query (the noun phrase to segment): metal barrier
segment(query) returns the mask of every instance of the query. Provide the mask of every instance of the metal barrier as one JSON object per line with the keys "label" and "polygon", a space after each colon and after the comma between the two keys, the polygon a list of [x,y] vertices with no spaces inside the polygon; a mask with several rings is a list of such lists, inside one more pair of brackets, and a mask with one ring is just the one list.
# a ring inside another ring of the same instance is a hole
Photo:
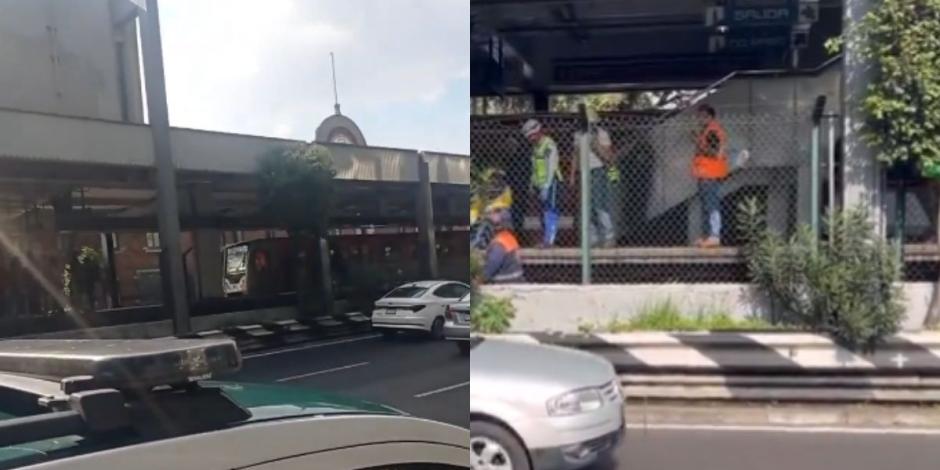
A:
{"label": "metal barrier", "polygon": [[[500,116],[474,116],[471,121],[471,154],[477,168],[496,168],[505,171],[505,183],[514,193],[512,214],[530,281],[555,283],[590,282],[705,282],[745,280],[746,271],[728,267],[742,263],[735,248],[744,242],[735,220],[740,202],[755,197],[765,210],[768,227],[790,234],[799,222],[810,223],[821,202],[821,174],[813,174],[811,162],[813,127],[810,110],[796,114],[759,114],[718,108],[718,120],[727,134],[726,149],[731,173],[709,189],[692,175],[692,162],[703,123],[691,112],[671,116],[663,112],[602,114],[597,125],[611,137],[614,171],[589,157],[589,176],[581,179],[579,171],[581,153],[575,135],[583,121],[576,114],[547,114]],[[543,222],[538,191],[532,187],[532,145],[521,132],[521,125],[530,118],[538,119],[547,135],[555,141],[559,150],[558,233],[554,246],[541,246]],[[721,247],[697,247],[709,220],[718,222],[716,215],[705,210],[709,201],[704,190],[714,190],[708,197],[718,196]],[[824,133],[818,168],[819,172],[828,159],[826,147],[834,144]],[[582,217],[582,187],[586,193],[587,217]]]}

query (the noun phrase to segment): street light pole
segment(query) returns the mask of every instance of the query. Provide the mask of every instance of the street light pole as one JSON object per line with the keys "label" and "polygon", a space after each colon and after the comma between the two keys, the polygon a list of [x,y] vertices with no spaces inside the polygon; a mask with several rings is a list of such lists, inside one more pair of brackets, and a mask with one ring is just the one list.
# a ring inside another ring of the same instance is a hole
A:
{"label": "street light pole", "polygon": [[175,168],[171,151],[170,132],[159,19],[158,0],[146,0],[146,11],[140,15],[142,51],[149,121],[152,136],[157,176],[158,221],[161,247],[160,262],[164,309],[173,320],[175,336],[183,336],[192,332],[180,241],[181,236]]}

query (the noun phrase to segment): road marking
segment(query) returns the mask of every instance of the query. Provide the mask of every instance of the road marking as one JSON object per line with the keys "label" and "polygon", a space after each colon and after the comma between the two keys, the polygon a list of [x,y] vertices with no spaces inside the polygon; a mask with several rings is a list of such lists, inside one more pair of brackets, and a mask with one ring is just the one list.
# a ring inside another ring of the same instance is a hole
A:
{"label": "road marking", "polygon": [[423,398],[437,394],[461,388],[470,385],[470,381],[469,381],[453,385],[430,391],[414,395],[414,398]]}
{"label": "road marking", "polygon": [[242,355],[242,359],[250,359],[275,355],[299,351],[324,347],[355,342],[364,341],[381,337],[378,333],[374,335],[370,335],[318,343],[313,343],[302,346],[284,349],[281,349],[253,354]]}
{"label": "road marking", "polygon": [[901,353],[898,353],[892,360],[897,366],[899,369],[903,369],[905,365],[909,360],[906,356]]}
{"label": "road marking", "polygon": [[705,431],[730,432],[755,432],[797,434],[838,434],[861,435],[940,435],[940,428],[899,428],[895,429],[885,428],[856,428],[834,427],[800,427],[766,426],[705,425],[683,424],[627,424],[627,429],[640,430]]}
{"label": "road marking", "polygon": [[276,380],[276,382],[284,382],[306,378],[349,369],[365,366],[369,364],[369,362],[361,362],[363,363],[349,364],[351,365],[342,366],[324,370],[317,371],[309,373],[292,376]]}

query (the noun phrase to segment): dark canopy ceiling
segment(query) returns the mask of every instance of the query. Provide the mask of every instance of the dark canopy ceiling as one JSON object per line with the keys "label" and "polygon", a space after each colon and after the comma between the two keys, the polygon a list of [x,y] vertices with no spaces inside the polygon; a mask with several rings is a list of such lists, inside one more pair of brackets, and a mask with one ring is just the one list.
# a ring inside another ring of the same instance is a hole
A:
{"label": "dark canopy ceiling", "polygon": [[[535,91],[542,92],[584,91],[633,88],[696,88],[705,86],[735,71],[793,68],[793,31],[807,31],[800,39],[806,43],[797,54],[799,68],[814,68],[826,60],[823,42],[841,31],[841,0],[629,0],[471,0],[472,90],[473,95]],[[721,6],[720,12],[710,7]]]}

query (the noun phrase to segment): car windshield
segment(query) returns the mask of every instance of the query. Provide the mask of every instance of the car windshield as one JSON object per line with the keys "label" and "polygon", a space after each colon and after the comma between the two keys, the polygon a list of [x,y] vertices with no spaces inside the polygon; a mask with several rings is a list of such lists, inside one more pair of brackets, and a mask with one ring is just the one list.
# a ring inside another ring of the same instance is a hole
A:
{"label": "car windshield", "polygon": [[424,295],[428,290],[427,288],[416,286],[403,286],[395,289],[388,293],[385,297],[388,298],[418,298]]}
{"label": "car windshield", "polygon": [[462,298],[460,300],[461,303],[470,302],[472,297],[472,293],[469,293]]}

